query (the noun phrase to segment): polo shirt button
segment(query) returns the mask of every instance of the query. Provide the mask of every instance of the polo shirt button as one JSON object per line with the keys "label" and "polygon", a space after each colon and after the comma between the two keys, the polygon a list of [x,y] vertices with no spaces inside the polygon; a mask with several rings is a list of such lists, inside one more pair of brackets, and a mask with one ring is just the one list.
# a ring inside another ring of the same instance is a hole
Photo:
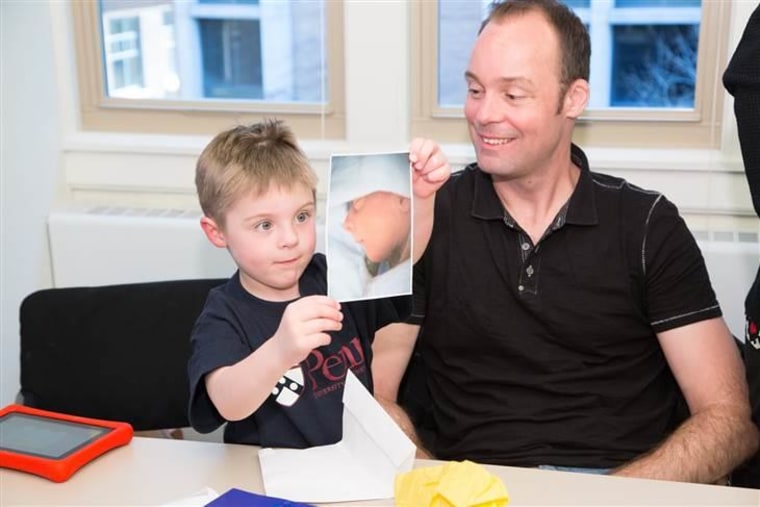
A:
{"label": "polo shirt button", "polygon": [[519,285],[518,287],[518,291],[522,292],[524,290],[524,286],[523,285]]}
{"label": "polo shirt button", "polygon": [[530,248],[530,244],[526,242],[524,242],[523,244],[522,242],[521,248],[525,251],[529,250]]}

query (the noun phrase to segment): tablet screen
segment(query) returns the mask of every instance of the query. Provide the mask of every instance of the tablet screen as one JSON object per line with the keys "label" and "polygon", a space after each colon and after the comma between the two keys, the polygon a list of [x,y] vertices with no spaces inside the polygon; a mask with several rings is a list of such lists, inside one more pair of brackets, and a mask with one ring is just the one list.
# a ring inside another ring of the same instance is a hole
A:
{"label": "tablet screen", "polygon": [[61,459],[71,454],[109,432],[111,428],[17,413],[10,413],[0,417],[0,450],[32,455],[49,459]]}

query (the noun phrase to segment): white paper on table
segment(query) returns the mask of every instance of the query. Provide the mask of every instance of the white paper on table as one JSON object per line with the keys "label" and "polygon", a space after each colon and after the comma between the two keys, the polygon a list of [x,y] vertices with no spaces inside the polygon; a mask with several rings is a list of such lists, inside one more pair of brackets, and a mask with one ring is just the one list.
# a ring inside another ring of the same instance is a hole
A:
{"label": "white paper on table", "polygon": [[258,453],[265,491],[267,495],[302,502],[337,502],[392,498],[394,491],[394,481],[396,474],[409,471],[413,465],[416,449],[414,444],[395,423],[353,373],[349,370],[346,376],[344,390],[343,437],[339,443],[305,449],[262,448]]}

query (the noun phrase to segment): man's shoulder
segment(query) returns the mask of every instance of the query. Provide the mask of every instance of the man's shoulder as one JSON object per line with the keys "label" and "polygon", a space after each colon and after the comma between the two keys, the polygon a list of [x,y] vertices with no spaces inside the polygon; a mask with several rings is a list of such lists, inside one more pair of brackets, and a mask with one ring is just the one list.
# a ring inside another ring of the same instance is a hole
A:
{"label": "man's shoulder", "polygon": [[472,178],[476,173],[481,172],[476,162],[471,163],[452,171],[449,178],[444,185],[444,187],[449,187],[459,185],[464,180]]}
{"label": "man's shoulder", "polygon": [[464,188],[472,186],[477,178],[481,178],[487,175],[478,167],[477,162],[473,162],[452,172],[449,178],[438,192],[456,192]]}
{"label": "man's shoulder", "polygon": [[602,216],[623,218],[627,224],[646,224],[652,221],[667,218],[678,218],[680,214],[678,208],[662,193],[658,191],[641,187],[632,183],[621,177],[601,173],[589,172],[589,177],[592,182],[594,198],[598,212]]}
{"label": "man's shoulder", "polygon": [[593,183],[595,192],[602,195],[613,195],[629,203],[650,206],[665,198],[663,194],[657,190],[647,189],[630,182],[624,178],[604,173],[589,171],[589,177]]}

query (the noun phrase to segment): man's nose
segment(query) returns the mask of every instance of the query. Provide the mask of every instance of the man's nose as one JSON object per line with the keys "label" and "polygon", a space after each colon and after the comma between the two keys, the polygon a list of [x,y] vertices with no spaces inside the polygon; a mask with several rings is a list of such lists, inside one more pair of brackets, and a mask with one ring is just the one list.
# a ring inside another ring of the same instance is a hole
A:
{"label": "man's nose", "polygon": [[480,124],[485,124],[497,122],[503,120],[504,114],[503,107],[495,93],[484,93],[481,99],[475,104],[475,120]]}

